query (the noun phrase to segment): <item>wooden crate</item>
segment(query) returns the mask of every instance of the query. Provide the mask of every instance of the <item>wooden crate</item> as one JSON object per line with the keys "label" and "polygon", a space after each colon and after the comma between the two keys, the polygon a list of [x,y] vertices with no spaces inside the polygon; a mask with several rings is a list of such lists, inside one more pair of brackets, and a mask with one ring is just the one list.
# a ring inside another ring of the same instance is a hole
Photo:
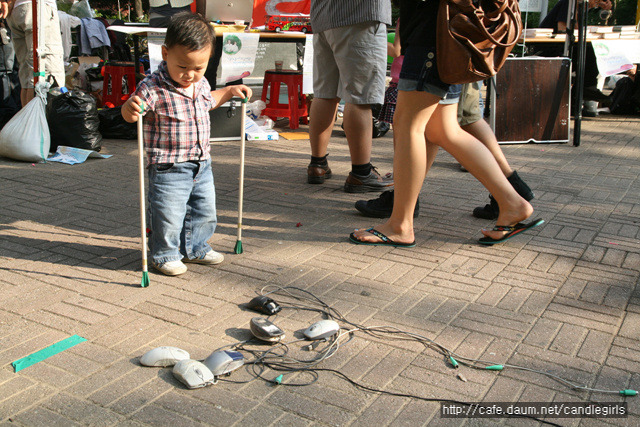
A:
{"label": "wooden crate", "polygon": [[495,78],[495,98],[491,109],[492,121],[495,125],[494,131],[499,142],[504,144],[533,142],[540,143],[567,143],[570,138],[570,88],[571,62],[566,58],[522,57],[524,58],[509,58]]}

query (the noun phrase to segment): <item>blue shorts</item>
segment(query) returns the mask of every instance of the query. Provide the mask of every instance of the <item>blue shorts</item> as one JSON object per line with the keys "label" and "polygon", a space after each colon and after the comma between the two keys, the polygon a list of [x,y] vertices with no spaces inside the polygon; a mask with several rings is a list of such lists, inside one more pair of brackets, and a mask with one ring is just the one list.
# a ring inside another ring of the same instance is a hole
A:
{"label": "blue shorts", "polygon": [[422,91],[430,93],[443,98],[440,104],[456,104],[459,100],[461,89],[461,85],[452,85],[444,83],[440,79],[437,68],[435,48],[431,49],[417,46],[413,46],[406,49],[397,90],[404,91]]}

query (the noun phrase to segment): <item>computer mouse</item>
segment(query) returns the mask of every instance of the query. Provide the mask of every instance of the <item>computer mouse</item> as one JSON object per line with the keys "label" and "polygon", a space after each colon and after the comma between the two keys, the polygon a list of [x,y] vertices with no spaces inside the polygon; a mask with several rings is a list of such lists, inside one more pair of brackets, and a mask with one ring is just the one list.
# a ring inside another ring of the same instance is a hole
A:
{"label": "computer mouse", "polygon": [[339,332],[340,327],[336,321],[324,319],[317,322],[308,327],[303,333],[307,339],[314,340],[318,340],[327,338],[332,336]]}
{"label": "computer mouse", "polygon": [[214,352],[204,360],[204,364],[216,377],[222,375],[228,374],[241,367],[244,363],[244,356],[239,352],[228,350],[220,350]]}
{"label": "computer mouse", "polygon": [[172,371],[174,376],[181,382],[186,385],[190,389],[201,388],[215,383],[216,382],[213,374],[207,366],[198,361],[189,359],[179,361],[174,367]]}
{"label": "computer mouse", "polygon": [[189,353],[179,348],[170,346],[161,346],[163,347],[158,347],[147,352],[139,359],[140,363],[145,366],[160,367],[166,367],[174,365],[181,360],[189,359],[190,357]]}
{"label": "computer mouse", "polygon": [[254,298],[247,304],[247,307],[262,314],[271,315],[275,314],[281,311],[281,307],[272,299],[266,296],[261,295]]}
{"label": "computer mouse", "polygon": [[282,340],[285,336],[285,332],[280,328],[270,321],[265,318],[260,317],[256,317],[251,319],[250,324],[250,330],[253,336],[263,341],[270,342],[276,342]]}

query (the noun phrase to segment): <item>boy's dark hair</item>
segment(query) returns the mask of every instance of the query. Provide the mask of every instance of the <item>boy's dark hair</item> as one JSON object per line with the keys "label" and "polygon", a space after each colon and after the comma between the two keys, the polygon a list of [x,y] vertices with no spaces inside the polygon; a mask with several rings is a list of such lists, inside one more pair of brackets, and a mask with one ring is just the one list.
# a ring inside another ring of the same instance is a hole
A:
{"label": "boy's dark hair", "polygon": [[215,33],[213,28],[207,20],[201,15],[185,12],[174,15],[171,20],[167,30],[164,44],[167,48],[171,48],[177,45],[183,46],[190,51],[197,51],[210,46],[213,51],[215,40]]}

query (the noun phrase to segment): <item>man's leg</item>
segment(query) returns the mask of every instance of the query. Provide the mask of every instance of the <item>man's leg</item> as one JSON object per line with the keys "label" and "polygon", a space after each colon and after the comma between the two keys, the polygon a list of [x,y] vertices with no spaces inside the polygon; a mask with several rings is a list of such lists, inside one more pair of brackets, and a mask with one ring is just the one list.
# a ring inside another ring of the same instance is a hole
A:
{"label": "man's leg", "polygon": [[333,128],[339,100],[339,98],[314,98],[311,105],[309,128],[311,151],[311,161],[307,169],[307,181],[311,184],[322,184],[327,179],[331,178],[331,170],[328,165],[327,158],[327,150]]}
{"label": "man's leg", "polygon": [[343,118],[343,125],[349,147],[351,159],[353,165],[360,165],[370,163],[371,157],[372,135],[372,116],[370,104],[361,105],[346,103]]}

